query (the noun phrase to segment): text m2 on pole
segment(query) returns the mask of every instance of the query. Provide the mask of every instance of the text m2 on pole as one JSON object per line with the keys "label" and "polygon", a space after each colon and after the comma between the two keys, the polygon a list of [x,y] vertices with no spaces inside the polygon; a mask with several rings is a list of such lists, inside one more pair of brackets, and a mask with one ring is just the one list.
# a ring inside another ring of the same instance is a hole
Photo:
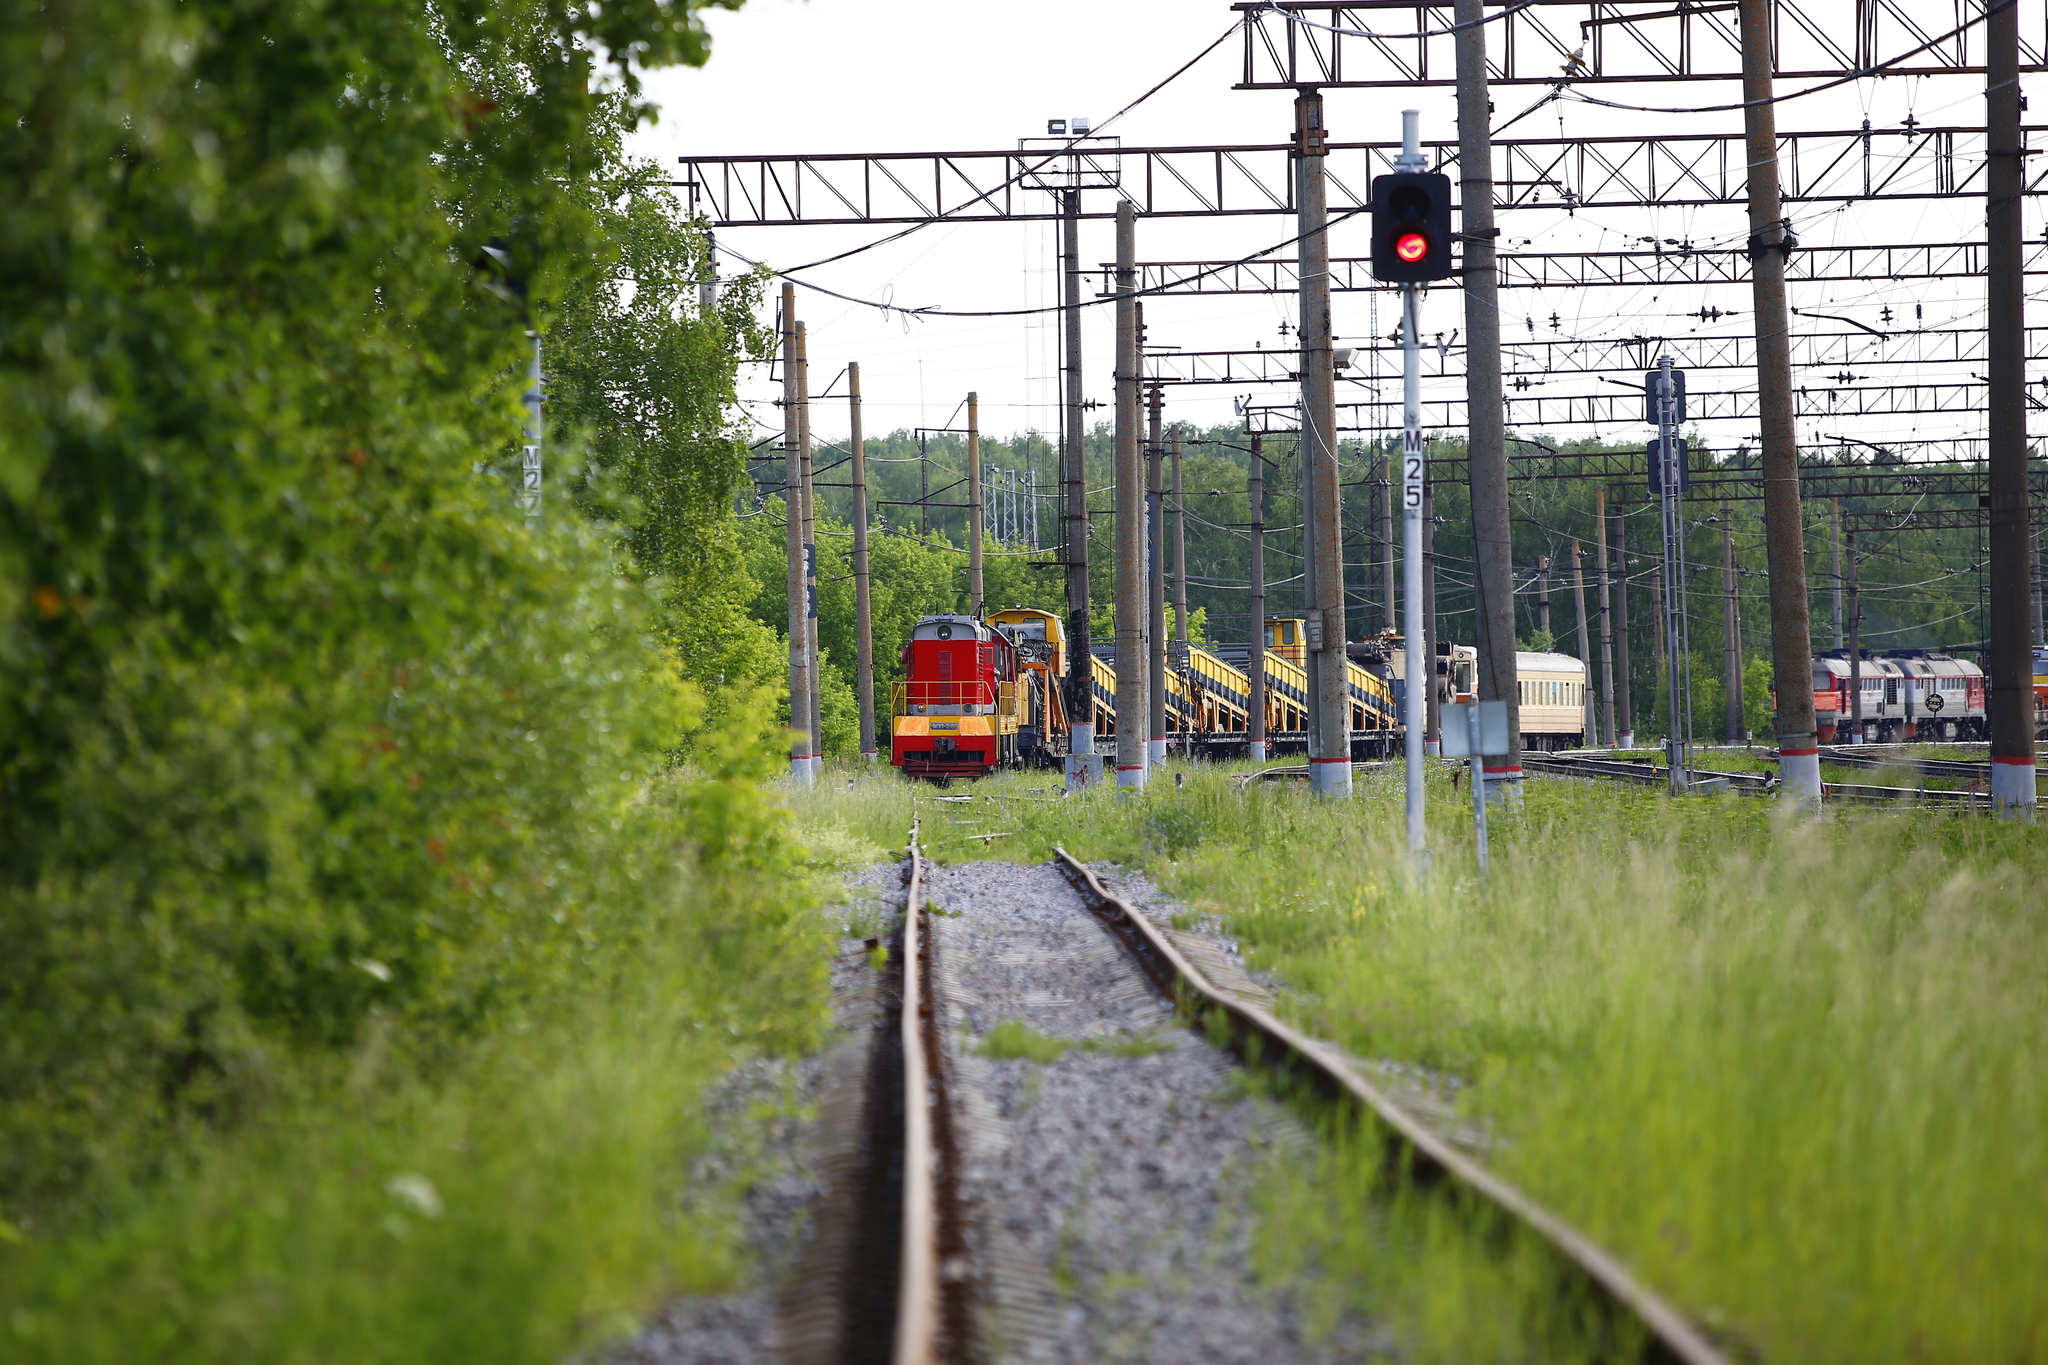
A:
{"label": "text m2 on pole", "polygon": [[1451,187],[1448,175],[1423,172],[1396,172],[1374,178],[1371,201],[1371,264],[1374,277],[1384,282],[1417,283],[1448,278],[1452,274]]}

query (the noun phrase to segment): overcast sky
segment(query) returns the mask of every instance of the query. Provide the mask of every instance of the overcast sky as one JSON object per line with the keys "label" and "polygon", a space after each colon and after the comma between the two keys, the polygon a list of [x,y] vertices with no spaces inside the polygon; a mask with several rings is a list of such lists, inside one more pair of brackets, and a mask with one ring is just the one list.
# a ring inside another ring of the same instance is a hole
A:
{"label": "overcast sky", "polygon": [[[1015,149],[1018,137],[1043,136],[1048,117],[1086,116],[1099,123],[1192,57],[1233,23],[1227,4],[1181,0],[1042,0],[1029,6],[950,0],[753,0],[739,13],[708,12],[713,58],[704,70],[658,72],[650,83],[663,117],[638,137],[635,149],[672,167],[678,155]],[[800,291],[817,392],[851,359],[861,362],[869,429],[949,424],[967,390],[979,391],[985,431],[1056,430],[1056,330],[1049,318],[916,320]],[[936,226],[804,277],[857,298],[953,308],[1024,308],[1056,303],[1052,224],[959,223]],[[1748,327],[1748,289],[1509,291],[1503,308],[1535,322],[1539,338],[1743,332]],[[1283,141],[1292,129],[1289,94],[1233,91],[1241,45],[1231,40],[1116,126],[1127,147]],[[1981,78],[1868,80],[1778,106],[1780,129],[1894,128],[1910,114],[1929,125],[1982,123]],[[1502,216],[1505,236],[1558,250],[1617,249],[1644,235],[1698,242],[1738,240],[1747,233],[1740,207],[1586,211],[1526,210]],[[1982,199],[1794,208],[1805,244],[1982,240]],[[1154,299],[1146,307],[1151,340],[1190,349],[1287,345],[1278,329],[1296,310],[1287,296]],[[1960,286],[1885,282],[1795,286],[1793,305],[1876,324],[1883,305],[1907,312],[1921,304],[1927,327],[1981,322],[1982,288],[1967,280]],[[1210,221],[1140,220],[1139,259],[1230,259],[1294,236],[1292,218],[1276,215]],[[1333,140],[1398,138],[1400,108],[1420,108],[1425,139],[1456,136],[1450,90],[1331,90],[1327,118]],[[1584,136],[1739,129],[1739,114],[1656,117],[1558,101],[1520,122],[1508,136]],[[722,228],[720,241],[754,259],[792,266],[888,235],[897,228]],[[1671,106],[1727,103],[1738,96],[1733,82],[1588,87],[1622,101]],[[1968,416],[1827,423],[1874,441],[1979,429]],[[1392,330],[1394,304],[1367,294],[1337,296],[1337,333],[1357,339]],[[1089,396],[1108,398],[1110,308],[1087,309],[1084,333]],[[1232,393],[1214,388],[1173,391],[1169,415],[1205,424],[1229,418]],[[1462,326],[1462,298],[1450,287],[1429,293],[1424,334]],[[1113,256],[1110,223],[1083,223],[1083,258],[1092,264]],[[1496,91],[1497,122],[1535,102],[1542,88],[1508,87]],[[1332,230],[1333,255],[1365,254],[1363,218]],[[744,386],[760,421],[776,422],[765,367]],[[844,416],[829,402],[815,416],[821,435],[843,430]],[[1683,317],[1707,304],[1739,312],[1715,325]],[[1456,352],[1433,392],[1460,390]],[[1846,5],[1808,0],[1815,14]],[[1413,11],[1386,11],[1405,26]]]}

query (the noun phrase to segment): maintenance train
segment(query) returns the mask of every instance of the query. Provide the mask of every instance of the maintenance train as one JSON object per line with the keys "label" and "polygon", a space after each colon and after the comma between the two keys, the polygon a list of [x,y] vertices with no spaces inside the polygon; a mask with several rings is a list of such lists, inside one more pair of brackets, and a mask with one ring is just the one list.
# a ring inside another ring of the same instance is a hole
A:
{"label": "maintenance train", "polygon": [[[1057,766],[1068,750],[1069,725],[1062,696],[1069,646],[1062,619],[1043,609],[1011,607],[980,620],[968,615],[934,615],[918,621],[902,654],[905,679],[892,687],[890,761],[910,775],[942,780],[1031,765]],[[1250,727],[1249,650],[1176,644],[1168,652],[1165,731],[1185,752],[1226,751],[1242,746]],[[1398,635],[1385,634],[1346,646],[1353,756],[1391,755],[1400,748],[1406,658]],[[1573,748],[1583,741],[1585,670],[1580,661],[1560,654],[1518,654],[1523,681],[1523,743],[1528,748]],[[1265,722],[1269,739],[1278,750],[1305,745],[1309,708],[1305,620],[1273,617],[1264,623]],[[1115,645],[1094,643],[1089,650],[1097,741],[1116,736]],[[1440,641],[1430,676],[1440,704],[1470,697],[1474,651]]]}

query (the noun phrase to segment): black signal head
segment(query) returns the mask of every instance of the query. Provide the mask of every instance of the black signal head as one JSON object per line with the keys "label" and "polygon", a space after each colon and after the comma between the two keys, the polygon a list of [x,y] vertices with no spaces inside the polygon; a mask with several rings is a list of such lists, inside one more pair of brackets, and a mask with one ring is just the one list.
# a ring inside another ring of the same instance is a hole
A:
{"label": "black signal head", "polygon": [[1420,172],[1397,172],[1374,178],[1370,210],[1372,238],[1371,260],[1374,277],[1386,282],[1413,283],[1447,278],[1453,273],[1450,180],[1445,174]]}

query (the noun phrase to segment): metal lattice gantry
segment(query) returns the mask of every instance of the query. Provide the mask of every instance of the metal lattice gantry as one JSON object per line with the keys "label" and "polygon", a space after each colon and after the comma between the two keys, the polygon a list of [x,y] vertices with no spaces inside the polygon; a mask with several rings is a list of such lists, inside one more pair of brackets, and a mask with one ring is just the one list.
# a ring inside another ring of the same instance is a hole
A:
{"label": "metal lattice gantry", "polygon": [[[1742,247],[1695,248],[1681,242],[1638,250],[1546,252],[1500,252],[1496,258],[1499,289],[1664,288],[1678,286],[1748,286],[1749,258]],[[1981,242],[1801,247],[1787,262],[1787,283],[1835,283],[1982,278],[1984,246]],[[1269,257],[1245,261],[1140,262],[1140,288],[1161,295],[1297,294],[1300,285],[1294,260]],[[1333,257],[1329,264],[1332,293],[1383,291],[1387,287],[1372,276],[1369,257]],[[2028,245],[2026,274],[2048,276],[2048,242]],[[1098,298],[1113,292],[1106,265],[1098,270]]]}
{"label": "metal lattice gantry", "polygon": [[[676,184],[716,227],[1054,221],[1061,217],[1059,199],[1043,186],[1069,175],[1093,189],[1114,189],[1137,205],[1140,218],[1201,218],[1294,214],[1297,210],[1290,143],[1174,147],[770,156],[682,157]],[[1745,152],[1738,132],[1634,137],[1502,139],[1493,145],[1497,210],[1739,206],[1746,198]],[[1868,199],[1933,199],[1982,196],[1984,152],[1981,127],[1913,127],[1784,132],[1778,140],[1787,203],[1850,203]],[[1364,209],[1372,178],[1390,172],[1398,142],[1330,141],[1329,212],[1335,217]],[[1456,142],[1433,142],[1422,148],[1434,170],[1456,167]],[[1079,216],[1090,220],[1114,217],[1099,195]],[[2029,172],[2028,193],[2041,189],[2048,166]]]}
{"label": "metal lattice gantry", "polygon": [[[1540,383],[1576,377],[1613,381],[1654,368],[1659,353],[1671,353],[1674,364],[1689,371],[1754,370],[1754,339],[1747,336],[1633,336],[1613,338],[1549,338],[1503,343],[1511,388],[1517,378]],[[1837,386],[1850,385],[1864,377],[1847,372],[1846,367],[1983,365],[1985,336],[1981,329],[1943,327],[1884,334],[1836,330],[1796,334],[1792,339],[1794,369],[1838,367]],[[1298,382],[1299,357],[1291,350],[1238,349],[1209,351],[1159,350],[1146,352],[1146,381],[1175,386],[1221,385],[1227,387]],[[1339,376],[1353,383],[1373,382],[1362,373],[1366,357],[1375,353],[1397,363],[1400,346],[1383,341],[1352,344],[1348,367]],[[1438,348],[1425,338],[1426,355],[1439,367],[1433,378],[1452,378],[1461,372],[1463,343]],[[2048,328],[2028,328],[2030,357],[2048,360]],[[1392,372],[1377,377],[1380,382],[1393,382]]]}
{"label": "metal lattice gantry", "polygon": [[[1740,78],[1742,53],[1732,2],[1681,0],[1635,8],[1605,0],[1537,0],[1515,6],[1488,25],[1488,76],[1493,86],[1675,82]],[[1232,7],[1244,16],[1239,90],[1271,90],[1445,86],[1455,81],[1451,5],[1419,5],[1410,0],[1243,0]],[[1943,75],[1982,72],[1984,0],[1957,0],[1936,6],[1901,0],[1778,0],[1773,7],[1773,75],[1783,81],[1824,80],[1886,64],[1888,75]],[[2021,71],[2041,71],[2048,48],[2048,7],[2036,0],[2021,3]],[[1506,0],[1486,0],[1489,9],[1507,9]]]}

